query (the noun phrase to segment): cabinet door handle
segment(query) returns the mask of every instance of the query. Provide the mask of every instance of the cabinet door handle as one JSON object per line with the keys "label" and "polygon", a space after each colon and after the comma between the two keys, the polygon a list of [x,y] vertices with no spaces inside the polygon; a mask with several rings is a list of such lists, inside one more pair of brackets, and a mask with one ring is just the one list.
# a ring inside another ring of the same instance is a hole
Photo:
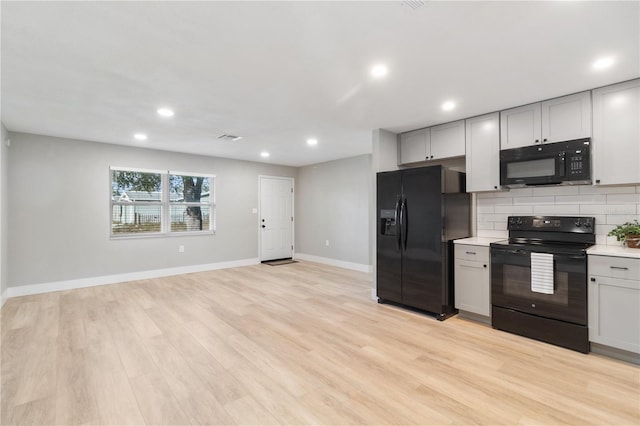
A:
{"label": "cabinet door handle", "polygon": [[622,270],[628,270],[628,267],[624,267],[610,266],[611,269]]}
{"label": "cabinet door handle", "polygon": [[546,137],[544,140],[543,138],[543,142],[547,142],[547,141]]}
{"label": "cabinet door handle", "polygon": [[596,282],[596,279],[592,277],[591,279],[590,277],[590,281],[592,282]]}
{"label": "cabinet door handle", "polygon": [[486,268],[488,266],[485,264],[484,263],[483,268]]}
{"label": "cabinet door handle", "polygon": [[464,253],[471,255],[476,255],[476,252],[467,251]]}

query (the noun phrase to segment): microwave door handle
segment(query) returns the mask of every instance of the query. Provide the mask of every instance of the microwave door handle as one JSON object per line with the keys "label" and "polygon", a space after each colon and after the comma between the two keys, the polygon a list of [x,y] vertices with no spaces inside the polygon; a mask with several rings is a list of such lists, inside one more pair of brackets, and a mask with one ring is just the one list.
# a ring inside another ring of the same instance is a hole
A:
{"label": "microwave door handle", "polygon": [[558,177],[564,177],[568,174],[567,173],[566,167],[568,167],[566,160],[566,152],[563,152],[559,155],[560,159],[556,172]]}

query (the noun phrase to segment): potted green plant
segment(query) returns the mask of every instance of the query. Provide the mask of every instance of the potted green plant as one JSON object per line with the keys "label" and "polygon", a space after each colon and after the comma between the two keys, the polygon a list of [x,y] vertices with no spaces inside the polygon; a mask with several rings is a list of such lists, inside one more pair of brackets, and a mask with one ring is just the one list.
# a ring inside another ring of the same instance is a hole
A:
{"label": "potted green plant", "polygon": [[615,236],[617,241],[626,242],[627,246],[631,248],[640,248],[640,224],[637,219],[632,222],[627,222],[621,225],[617,226],[608,233],[609,236]]}

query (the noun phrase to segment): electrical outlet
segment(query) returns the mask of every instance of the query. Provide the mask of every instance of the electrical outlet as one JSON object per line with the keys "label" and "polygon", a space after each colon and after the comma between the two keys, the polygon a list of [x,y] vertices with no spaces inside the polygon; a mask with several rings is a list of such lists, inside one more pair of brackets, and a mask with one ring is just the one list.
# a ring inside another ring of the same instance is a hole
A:
{"label": "electrical outlet", "polygon": [[329,244],[329,240],[326,240],[325,243],[326,247],[327,246],[331,245]]}
{"label": "electrical outlet", "polygon": [[178,252],[183,253],[184,253],[185,249],[184,245],[179,245]]}

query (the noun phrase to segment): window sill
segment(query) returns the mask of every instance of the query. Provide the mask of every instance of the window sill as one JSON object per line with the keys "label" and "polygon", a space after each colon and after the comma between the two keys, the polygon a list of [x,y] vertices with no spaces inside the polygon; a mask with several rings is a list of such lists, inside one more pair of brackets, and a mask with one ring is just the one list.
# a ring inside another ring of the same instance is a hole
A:
{"label": "window sill", "polygon": [[215,231],[205,231],[191,232],[186,231],[186,232],[157,233],[134,234],[110,235],[109,240],[145,239],[152,238],[176,237],[195,236],[208,236],[217,234]]}

